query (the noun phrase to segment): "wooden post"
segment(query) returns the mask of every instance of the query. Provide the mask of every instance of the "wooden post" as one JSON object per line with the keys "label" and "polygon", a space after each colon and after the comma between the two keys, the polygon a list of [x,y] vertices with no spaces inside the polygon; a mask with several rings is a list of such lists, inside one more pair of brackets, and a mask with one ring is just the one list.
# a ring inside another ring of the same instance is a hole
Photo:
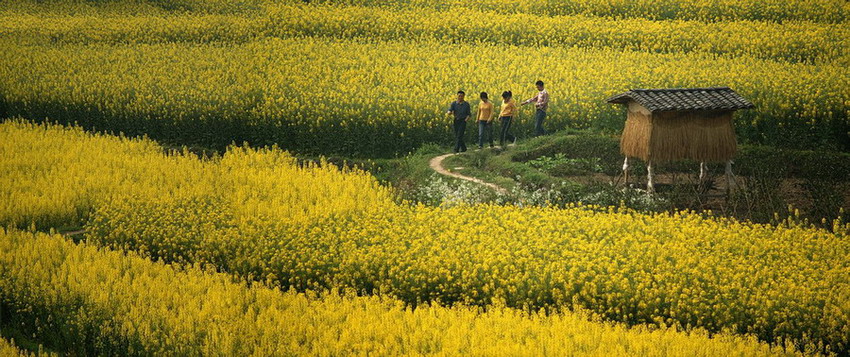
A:
{"label": "wooden post", "polygon": [[648,193],[653,193],[655,192],[654,185],[654,176],[653,171],[652,162],[651,160],[647,162],[647,189]]}
{"label": "wooden post", "polygon": [[737,187],[737,185],[732,169],[732,164],[733,162],[734,161],[730,160],[726,162],[725,174],[727,182],[726,188],[727,194],[728,195],[733,185]]}
{"label": "wooden post", "polygon": [[629,163],[628,156],[626,156],[624,160],[623,166],[624,178],[624,187],[628,187],[629,183]]}

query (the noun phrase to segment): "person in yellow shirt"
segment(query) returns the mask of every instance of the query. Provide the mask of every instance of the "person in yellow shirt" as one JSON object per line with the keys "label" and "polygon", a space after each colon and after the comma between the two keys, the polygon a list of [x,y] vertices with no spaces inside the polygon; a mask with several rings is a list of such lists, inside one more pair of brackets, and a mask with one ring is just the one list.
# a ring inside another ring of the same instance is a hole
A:
{"label": "person in yellow shirt", "polygon": [[478,150],[483,148],[485,134],[488,137],[490,148],[494,148],[493,126],[494,104],[489,101],[487,92],[481,92],[480,97],[481,101],[478,106],[477,113],[477,119],[479,131]]}
{"label": "person in yellow shirt", "polygon": [[516,137],[509,133],[510,126],[514,117],[518,116],[519,109],[512,97],[512,91],[506,91],[502,93],[503,102],[500,115],[501,126],[500,135],[500,146],[504,149],[506,139],[511,141],[511,143],[516,143]]}

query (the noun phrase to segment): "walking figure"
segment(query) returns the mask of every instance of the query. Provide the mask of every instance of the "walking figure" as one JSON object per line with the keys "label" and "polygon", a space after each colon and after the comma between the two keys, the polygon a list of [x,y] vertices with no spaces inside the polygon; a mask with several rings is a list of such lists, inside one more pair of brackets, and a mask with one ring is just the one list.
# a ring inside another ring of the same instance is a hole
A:
{"label": "walking figure", "polygon": [[510,126],[513,118],[517,116],[518,112],[518,108],[515,101],[513,100],[511,91],[506,91],[502,93],[503,102],[500,115],[501,126],[500,135],[500,146],[505,149],[505,141],[508,140],[512,143],[516,142],[516,137],[509,133]]}
{"label": "walking figure", "polygon": [[454,118],[454,125],[453,123],[455,138],[455,142],[454,153],[465,152],[467,149],[464,141],[466,126],[466,121],[471,117],[471,109],[469,103],[464,100],[466,94],[462,91],[457,91],[457,100],[452,102],[448,111],[447,114],[453,114]]}
{"label": "walking figure", "polygon": [[481,101],[478,106],[477,113],[477,119],[479,131],[478,148],[482,150],[485,140],[485,134],[489,141],[489,147],[494,148],[493,125],[493,120],[494,108],[493,103],[489,101],[487,92],[481,92],[480,95]]}
{"label": "walking figure", "polygon": [[538,90],[538,94],[522,103],[523,106],[534,101],[536,109],[535,116],[535,128],[534,136],[540,136],[546,133],[543,127],[543,123],[548,109],[549,99],[549,93],[544,88],[544,82],[538,79],[536,86]]}

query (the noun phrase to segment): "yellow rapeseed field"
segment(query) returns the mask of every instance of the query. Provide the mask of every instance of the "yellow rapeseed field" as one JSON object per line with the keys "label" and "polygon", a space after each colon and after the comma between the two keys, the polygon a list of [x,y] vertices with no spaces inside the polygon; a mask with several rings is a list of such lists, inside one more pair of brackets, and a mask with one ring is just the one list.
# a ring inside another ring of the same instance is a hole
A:
{"label": "yellow rapeseed field", "polygon": [[0,357],[26,357],[30,354],[25,353],[16,347],[13,343],[15,341],[11,341],[4,338],[0,337]]}
{"label": "yellow rapeseed field", "polygon": [[[168,0],[94,3],[70,0],[11,2],[0,8],[0,75],[8,79],[0,84],[0,116],[20,115],[35,120],[49,119],[162,140],[222,149],[231,143],[274,144],[299,152],[373,157],[401,155],[429,142],[448,142],[450,126],[441,113],[455,90],[499,92],[508,89],[521,96],[531,96],[535,79],[546,80],[554,102],[547,123],[550,129],[590,127],[613,133],[622,129],[623,114],[602,100],[612,94],[639,87],[730,86],[756,104],[755,110],[740,113],[736,125],[741,142],[801,148],[847,149],[848,142],[848,40],[850,29],[845,21],[850,5],[840,1],[735,1],[653,0],[600,2],[580,0],[552,2],[501,0],[436,2],[431,0],[278,2],[272,1]],[[530,131],[529,119],[514,122],[521,136]]]}
{"label": "yellow rapeseed field", "polygon": [[31,333],[68,352],[83,355],[117,354],[166,355],[216,355],[245,356],[294,355],[331,356],[344,354],[517,356],[556,355],[621,356],[711,356],[731,354],[749,356],[797,354],[793,349],[772,348],[751,338],[723,334],[710,337],[703,331],[679,332],[672,329],[626,328],[620,325],[587,321],[587,315],[570,313],[549,315],[526,313],[503,307],[491,307],[486,312],[468,307],[421,306],[413,311],[395,300],[378,297],[344,297],[332,293],[321,297],[285,292],[256,284],[249,288],[225,274],[213,273],[194,267],[179,269],[130,254],[106,251],[84,244],[76,245],[59,236],[2,229],[0,233],[0,301],[26,333]]}
{"label": "yellow rapeseed field", "polygon": [[475,1],[453,0],[313,0],[312,3],[328,3],[338,5],[360,5],[393,8],[406,8],[417,7],[433,9],[469,8],[510,13],[529,13],[539,15],[553,15],[582,14],[605,17],[624,18],[640,17],[657,20],[672,19],[694,19],[703,21],[756,20],[783,22],[790,20],[804,20],[830,23],[844,22],[850,15],[850,6],[846,1],[836,0],[718,0],[712,1],[690,0],[612,0],[606,1],[584,0],[544,1],[528,0],[481,0]]}
{"label": "yellow rapeseed field", "polygon": [[0,0],[0,12],[5,11],[49,13],[58,13],[87,14],[120,11],[130,14],[153,13],[165,14],[170,13],[223,14],[235,15],[256,12],[275,0],[242,0],[238,1],[224,0],[140,0],[126,1],[104,0],[100,1],[78,0]]}
{"label": "yellow rapeseed field", "polygon": [[702,218],[694,214],[648,215],[617,212],[595,212],[585,208],[557,209],[486,206],[445,208],[405,207],[375,215],[319,217],[309,225],[290,225],[277,220],[241,224],[232,220],[241,214],[224,205],[203,205],[194,200],[159,198],[136,201],[119,197],[96,211],[89,225],[88,240],[115,247],[140,251],[149,256],[174,261],[209,263],[234,273],[300,289],[320,289],[337,286],[349,287],[363,293],[384,293],[414,305],[434,301],[444,304],[488,305],[502,300],[507,306],[524,309],[581,307],[613,320],[723,330],[754,334],[769,342],[792,341],[811,348],[825,344],[842,351],[848,343],[844,327],[850,323],[850,271],[845,262],[850,249],[850,236],[797,227],[776,227]]}
{"label": "yellow rapeseed field", "polygon": [[[232,149],[221,157],[203,161],[190,154],[158,154],[150,141],[122,139],[86,134],[78,130],[11,122],[2,124],[3,201],[42,204],[28,216],[17,214],[22,204],[4,208],[5,221],[23,225],[60,211],[49,224],[61,222],[64,202],[83,202],[89,211],[86,241],[139,252],[153,259],[210,266],[246,278],[300,290],[349,289],[362,293],[381,293],[417,307],[427,302],[479,306],[501,305],[528,311],[586,309],[608,320],[752,334],[764,341],[793,344],[811,350],[845,351],[849,339],[844,330],[850,320],[850,269],[845,262],[850,249],[847,227],[836,227],[837,234],[791,225],[776,227],[701,217],[690,213],[648,215],[594,207],[553,208],[480,206],[444,208],[394,204],[392,194],[359,171],[341,172],[326,165],[298,167],[289,156],[277,150]],[[50,196],[69,197],[50,206]],[[148,170],[143,173],[134,170],[137,161]]]}
{"label": "yellow rapeseed field", "polygon": [[365,212],[392,204],[393,196],[389,189],[379,185],[373,177],[361,171],[341,171],[325,163],[296,165],[294,157],[277,149],[234,149],[211,161],[201,161],[191,154],[165,155],[159,145],[151,141],[89,134],[78,128],[65,128],[57,126],[36,126],[18,121],[10,121],[0,124],[0,198],[0,222],[4,226],[27,227],[33,225],[39,229],[82,225],[93,209],[119,192],[132,196],[144,193],[144,197],[194,197],[211,189],[226,193],[231,200],[227,203],[244,211],[244,220],[263,219],[269,216],[282,216],[294,223],[312,216],[350,211]]}
{"label": "yellow rapeseed field", "polygon": [[841,0],[715,0],[711,1],[691,0],[611,0],[607,1],[583,0],[538,1],[532,0],[480,0],[476,1],[454,0],[330,0],[292,1],[266,0],[146,0],[124,1],[44,0],[0,0],[0,9],[29,12],[56,12],[86,14],[117,10],[133,13],[157,13],[162,14],[175,12],[201,14],[255,15],[280,4],[331,4],[335,6],[362,6],[397,9],[423,8],[433,10],[451,10],[457,12],[466,9],[512,14],[532,14],[540,16],[582,15],[616,18],[645,18],[655,20],[696,20],[706,22],[719,22],[741,20],[748,20],[783,23],[790,21],[807,21],[819,23],[842,23],[850,17],[850,5]]}
{"label": "yellow rapeseed field", "polygon": [[[305,153],[336,153],[361,156],[386,156],[407,152],[426,142],[445,142],[449,136],[449,121],[443,113],[458,88],[473,94],[484,90],[495,96],[508,89],[521,98],[533,95],[532,83],[539,78],[547,82],[553,101],[547,122],[551,128],[594,128],[612,131],[621,129],[624,115],[621,109],[604,102],[605,97],[630,88],[681,87],[728,85],[756,104],[756,110],[738,113],[736,123],[742,143],[782,143],[787,146],[811,147],[813,141],[834,146],[841,143],[839,129],[847,125],[850,74],[841,63],[811,64],[768,61],[746,56],[725,57],[699,53],[663,54],[605,49],[584,49],[467,44],[447,45],[436,41],[364,43],[358,40],[296,39],[267,39],[233,46],[175,43],[124,46],[88,45],[29,46],[5,42],[5,51],[0,52],[0,94],[9,114],[38,120],[47,118],[90,128],[125,132],[173,142],[223,148],[232,142],[259,145],[277,143],[283,148]],[[530,130],[531,112],[524,111],[516,124],[520,133]]]}
{"label": "yellow rapeseed field", "polygon": [[760,58],[799,61],[847,61],[847,39],[850,34],[850,27],[843,24],[824,24],[805,22],[732,21],[712,23],[696,21],[655,21],[642,18],[616,19],[579,15],[544,17],[528,14],[505,14],[460,8],[436,11],[428,8],[397,8],[279,3],[269,5],[262,12],[248,15],[229,15],[198,13],[163,14],[158,12],[128,15],[118,12],[79,14],[51,14],[10,11],[0,14],[0,35],[26,43],[98,43],[121,44],[174,42],[219,42],[231,44],[242,43],[265,37],[299,37],[308,36],[381,40],[417,40],[428,39],[446,42],[493,43],[532,46],[600,47],[665,53],[686,52],[704,52],[720,54],[749,55]]}
{"label": "yellow rapeseed field", "polygon": [[[460,88],[475,105],[480,90],[495,98],[508,89],[522,100],[537,92],[531,83],[544,79],[552,98],[547,129],[578,128],[613,134],[622,130],[625,113],[603,99],[631,88],[730,86],[756,105],[734,116],[739,143],[802,149],[850,150],[850,25],[850,2],[839,0],[448,0],[315,0],[310,2],[265,0],[0,1],[0,259],[0,326],[61,352],[73,354],[210,355],[700,355],[849,354],[850,345],[850,225],[835,221],[832,232],[789,221],[776,225],[761,225],[688,212],[644,214],[621,208],[572,205],[566,208],[469,205],[437,207],[410,204],[363,170],[297,160],[284,149],[303,154],[384,157],[402,155],[427,143],[447,143],[451,124],[444,110]],[[530,132],[532,109],[524,108],[514,124],[520,137]],[[210,157],[200,157],[186,149],[166,149],[151,138],[171,145],[220,150]],[[0,337],[0,356],[24,353]],[[43,231],[81,229],[86,232],[71,239]]]}

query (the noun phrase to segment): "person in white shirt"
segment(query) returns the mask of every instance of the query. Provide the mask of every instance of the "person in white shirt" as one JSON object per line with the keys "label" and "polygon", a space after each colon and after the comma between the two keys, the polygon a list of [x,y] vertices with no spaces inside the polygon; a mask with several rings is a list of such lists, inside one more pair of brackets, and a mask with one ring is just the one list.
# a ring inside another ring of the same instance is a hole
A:
{"label": "person in white shirt", "polygon": [[538,94],[522,103],[524,105],[534,102],[536,107],[535,118],[535,131],[534,136],[546,135],[543,126],[543,122],[546,116],[546,113],[548,109],[549,99],[549,93],[544,88],[544,82],[538,79],[536,86],[538,90]]}

